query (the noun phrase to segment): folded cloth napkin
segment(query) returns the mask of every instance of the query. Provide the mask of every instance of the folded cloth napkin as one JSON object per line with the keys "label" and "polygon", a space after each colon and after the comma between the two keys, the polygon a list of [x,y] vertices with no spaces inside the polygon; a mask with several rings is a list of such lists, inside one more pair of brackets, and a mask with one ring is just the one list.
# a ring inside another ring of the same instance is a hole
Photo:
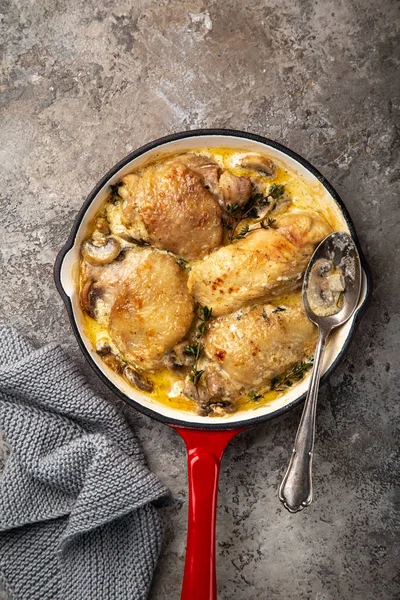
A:
{"label": "folded cloth napkin", "polygon": [[141,600],[147,597],[152,576],[159,554],[162,536],[161,521],[152,502],[166,496],[168,491],[148,469],[137,440],[124,419],[114,406],[95,394],[66,353],[54,343],[37,350],[11,327],[0,327],[0,426],[11,449],[0,482],[0,575],[6,590],[12,598],[20,600]]}

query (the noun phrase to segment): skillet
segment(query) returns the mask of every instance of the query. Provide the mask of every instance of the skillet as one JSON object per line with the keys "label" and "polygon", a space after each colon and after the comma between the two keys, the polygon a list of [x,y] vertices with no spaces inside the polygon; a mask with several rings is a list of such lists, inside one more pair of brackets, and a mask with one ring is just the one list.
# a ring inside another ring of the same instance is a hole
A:
{"label": "skillet", "polygon": [[88,224],[99,209],[109,192],[109,186],[120,180],[122,176],[163,155],[199,148],[221,147],[265,153],[274,160],[286,164],[308,183],[317,188],[323,203],[338,216],[343,224],[343,229],[351,235],[358,249],[362,266],[362,290],[357,308],[353,316],[336,334],[331,341],[324,360],[322,382],[327,380],[344,357],[372,293],[372,281],[369,267],[362,252],[351,218],[342,200],[328,181],[306,160],[278,142],[256,135],[240,131],[219,129],[203,129],[172,134],[145,145],[131,153],[115,165],[98,183],[91,192],[77,215],[68,239],[56,258],[54,272],[56,286],[66,306],[77,341],[85,357],[100,379],[117,395],[130,405],[145,414],[174,428],[184,440],[188,457],[189,503],[187,549],[181,600],[216,600],[217,596],[215,561],[215,534],[218,481],[221,459],[226,446],[233,437],[251,425],[269,420],[282,414],[304,401],[308,383],[308,378],[291,388],[275,401],[251,411],[241,411],[222,417],[204,417],[169,407],[154,400],[128,385],[122,378],[105,365],[95,352],[83,324],[83,316],[79,301],[76,282],[76,266],[79,260],[80,245],[86,234]]}

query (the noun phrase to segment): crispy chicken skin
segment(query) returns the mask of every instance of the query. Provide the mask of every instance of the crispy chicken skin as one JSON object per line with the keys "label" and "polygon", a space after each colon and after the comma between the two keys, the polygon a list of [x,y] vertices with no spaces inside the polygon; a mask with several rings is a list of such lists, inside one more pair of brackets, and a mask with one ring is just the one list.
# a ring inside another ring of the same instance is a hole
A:
{"label": "crispy chicken skin", "polygon": [[221,210],[217,202],[204,185],[203,177],[178,160],[147,167],[140,176],[134,174],[124,177],[120,195],[125,198],[123,208],[123,219],[128,227],[132,227],[140,221],[147,230],[149,241],[157,247],[171,252],[187,260],[192,260],[201,258],[221,244],[223,233],[221,218]]}
{"label": "crispy chicken skin", "polygon": [[236,388],[236,395],[240,394],[237,389],[256,389],[270,382],[272,378],[288,370],[301,360],[311,355],[316,344],[317,329],[308,319],[302,306],[287,307],[283,310],[276,311],[276,307],[269,304],[244,309],[217,319],[211,324],[205,340],[205,353],[210,363],[205,369],[206,378],[213,380],[219,369],[231,380],[231,385],[226,386],[220,376],[221,385],[219,391],[213,390],[213,396],[232,397],[232,383]]}
{"label": "crispy chicken skin", "polygon": [[101,267],[85,264],[81,301],[86,311],[102,324],[108,326],[112,340],[125,359],[139,369],[154,370],[162,367],[161,357],[184,337],[190,326],[193,319],[194,302],[186,287],[186,274],[177,264],[173,257],[157,250],[146,248],[133,248],[127,252],[123,260]]}
{"label": "crispy chicken skin", "polygon": [[276,228],[260,229],[249,233],[244,239],[216,250],[204,259],[193,266],[188,279],[189,290],[199,304],[212,308],[213,316],[221,316],[238,309],[248,303],[257,300],[267,301],[279,294],[287,293],[298,287],[307,264],[317,244],[331,232],[326,222],[316,215],[302,212],[289,214],[277,219]]}

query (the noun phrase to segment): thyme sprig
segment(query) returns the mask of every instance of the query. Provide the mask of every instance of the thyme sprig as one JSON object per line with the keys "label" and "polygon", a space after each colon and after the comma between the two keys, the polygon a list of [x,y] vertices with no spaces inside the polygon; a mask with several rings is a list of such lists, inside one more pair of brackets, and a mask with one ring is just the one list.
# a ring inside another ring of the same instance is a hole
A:
{"label": "thyme sprig", "polygon": [[226,205],[226,210],[227,216],[225,220],[227,229],[229,230],[229,240],[231,243],[233,239],[240,239],[235,236],[236,231],[240,223],[247,218],[258,218],[258,210],[270,203],[268,197],[260,193],[253,193],[247,203],[242,207],[235,203]]}
{"label": "thyme sprig", "polygon": [[235,241],[239,239],[242,239],[250,232],[256,231],[260,229],[277,229],[275,224],[276,220],[268,217],[269,218],[264,219],[259,222],[259,226],[250,229],[249,224],[244,225],[241,230],[238,234],[233,237],[231,241]]}
{"label": "thyme sprig", "polygon": [[283,184],[279,184],[273,183],[270,187],[268,191],[268,196],[270,196],[274,199],[276,200],[280,198],[284,195],[285,191],[285,187]]}
{"label": "thyme sprig", "polygon": [[303,361],[297,363],[290,371],[285,374],[280,375],[273,378],[271,382],[271,390],[279,391],[283,391],[289,387],[291,387],[294,383],[299,381],[303,378],[305,374],[313,365],[314,358],[313,356]]}
{"label": "thyme sprig", "polygon": [[273,313],[277,313],[281,312],[286,311],[286,308],[281,306],[277,306],[272,312]]}
{"label": "thyme sprig", "polygon": [[197,387],[198,384],[205,370],[200,370],[196,367],[198,366],[198,361],[202,355],[204,347],[203,341],[202,341],[207,330],[208,324],[212,316],[212,309],[206,306],[201,306],[198,310],[198,316],[199,320],[198,329],[196,336],[197,341],[193,344],[185,346],[184,350],[183,350],[186,355],[194,357],[194,364],[189,374],[190,381]]}
{"label": "thyme sprig", "polygon": [[[285,194],[285,185],[273,183],[269,189],[267,195],[260,193],[253,193],[247,203],[242,207],[235,203],[227,205],[226,210],[225,224],[229,232],[229,241],[241,239],[250,231],[254,231],[254,229],[250,229],[247,224],[243,226],[238,234],[235,234],[241,222],[246,219],[257,219],[259,216],[259,211],[268,206],[273,202],[274,206],[276,205],[276,200],[280,199]],[[255,229],[265,228],[275,228],[274,224],[275,219],[265,218],[260,221],[260,226]]]}
{"label": "thyme sprig", "polygon": [[197,370],[196,368],[192,368],[192,370],[189,375],[190,382],[191,380],[196,387],[197,387],[198,384],[204,372],[204,370]]}
{"label": "thyme sprig", "polygon": [[185,346],[183,351],[185,355],[192,356],[196,358],[200,358],[201,354],[201,350],[198,343],[193,344]]}
{"label": "thyme sprig", "polygon": [[246,236],[250,229],[248,224],[247,224],[243,226],[238,234],[232,237],[230,241],[235,241],[241,239],[242,239]]}

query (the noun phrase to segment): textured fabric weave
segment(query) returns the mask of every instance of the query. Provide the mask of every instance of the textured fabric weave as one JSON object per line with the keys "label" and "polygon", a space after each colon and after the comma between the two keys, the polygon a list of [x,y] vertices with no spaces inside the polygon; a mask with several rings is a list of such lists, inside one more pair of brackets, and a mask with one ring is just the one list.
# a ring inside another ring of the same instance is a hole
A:
{"label": "textured fabric weave", "polygon": [[151,503],[167,494],[167,490],[148,469],[137,441],[122,415],[112,405],[96,395],[60,346],[54,344],[35,350],[29,342],[9,327],[0,327],[0,426],[10,447],[10,454],[0,481],[0,573],[3,584],[11,597],[17,600],[141,600],[146,598],[160,549],[162,532],[160,517]]}

